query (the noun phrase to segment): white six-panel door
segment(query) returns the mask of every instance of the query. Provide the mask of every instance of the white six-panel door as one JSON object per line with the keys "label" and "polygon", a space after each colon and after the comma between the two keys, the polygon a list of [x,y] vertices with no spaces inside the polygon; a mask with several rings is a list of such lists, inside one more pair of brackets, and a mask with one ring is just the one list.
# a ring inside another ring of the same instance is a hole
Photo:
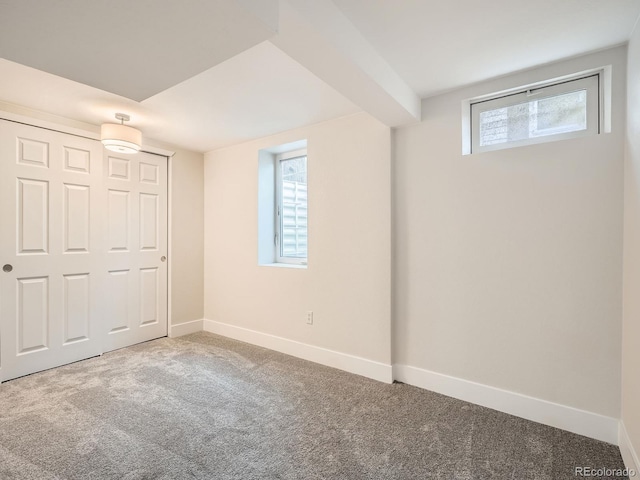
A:
{"label": "white six-panel door", "polygon": [[97,141],[7,121],[0,120],[0,305],[0,380],[5,380],[97,355],[106,351],[166,335],[167,266],[162,260],[167,250],[167,161],[165,157],[148,154],[139,154],[125,158],[108,154]]}
{"label": "white six-panel door", "polygon": [[167,161],[165,157],[144,153],[133,155],[120,155],[106,151],[104,167],[107,229],[106,241],[107,257],[107,290],[111,293],[106,311],[107,334],[103,343],[105,352],[118,348],[167,335]]}

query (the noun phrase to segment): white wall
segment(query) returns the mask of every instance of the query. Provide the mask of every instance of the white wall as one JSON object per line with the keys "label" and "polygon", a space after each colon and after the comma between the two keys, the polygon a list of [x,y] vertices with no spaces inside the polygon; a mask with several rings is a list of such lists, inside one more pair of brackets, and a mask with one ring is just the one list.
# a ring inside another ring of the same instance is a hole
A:
{"label": "white wall", "polygon": [[[622,353],[622,422],[628,436],[628,448],[635,452],[635,469],[640,468],[638,457],[640,450],[640,312],[640,26],[637,25],[628,46],[627,109],[627,123],[625,160],[624,213],[624,251]],[[628,457],[624,457],[629,467]]]}
{"label": "white wall", "polygon": [[[395,219],[394,362],[475,382],[615,418],[620,414],[620,347],[621,325],[623,140],[625,100],[625,47],[621,47],[504,77],[424,100],[422,123],[398,129],[395,134],[394,211]],[[613,133],[466,156],[461,155],[461,100],[609,64],[613,64]]]}
{"label": "white wall", "polygon": [[171,213],[172,217],[171,234],[172,255],[171,268],[171,323],[173,325],[203,319],[204,290],[204,154],[174,148],[175,154],[171,160]]}
{"label": "white wall", "polygon": [[[357,114],[207,153],[205,157],[205,317],[210,320],[275,336],[389,365],[390,361],[390,129],[367,114]],[[308,140],[309,226],[309,256],[307,270],[258,265],[257,223],[258,199],[258,150],[303,139]],[[306,325],[306,311],[314,311],[314,326]]]}

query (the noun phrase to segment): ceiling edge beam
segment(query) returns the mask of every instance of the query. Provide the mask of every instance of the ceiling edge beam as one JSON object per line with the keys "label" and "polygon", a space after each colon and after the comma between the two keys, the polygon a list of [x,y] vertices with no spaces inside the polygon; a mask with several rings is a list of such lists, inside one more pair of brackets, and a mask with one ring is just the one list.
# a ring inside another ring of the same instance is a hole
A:
{"label": "ceiling edge beam", "polygon": [[272,43],[350,100],[388,126],[393,127],[415,122],[421,120],[421,100],[414,92],[365,39],[334,3],[329,0],[281,0],[279,9],[280,17],[278,34],[270,39]]}

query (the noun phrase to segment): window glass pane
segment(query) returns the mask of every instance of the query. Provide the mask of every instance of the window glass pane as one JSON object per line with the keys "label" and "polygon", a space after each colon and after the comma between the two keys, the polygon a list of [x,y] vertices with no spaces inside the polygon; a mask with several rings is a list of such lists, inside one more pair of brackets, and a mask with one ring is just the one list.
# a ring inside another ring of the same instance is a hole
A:
{"label": "window glass pane", "polygon": [[481,146],[492,145],[563,133],[587,130],[587,90],[579,90],[546,98],[534,99],[514,105],[481,112],[479,116],[480,124],[479,142]]}
{"label": "window glass pane", "polygon": [[307,258],[307,157],[304,156],[280,161],[281,187],[281,197],[280,201],[281,209],[280,221],[281,229],[281,257]]}

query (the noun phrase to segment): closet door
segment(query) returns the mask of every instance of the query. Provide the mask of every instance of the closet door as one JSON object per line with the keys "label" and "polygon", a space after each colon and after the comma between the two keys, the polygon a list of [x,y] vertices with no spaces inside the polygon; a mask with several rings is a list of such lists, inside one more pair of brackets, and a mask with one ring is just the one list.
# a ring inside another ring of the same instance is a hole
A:
{"label": "closet door", "polygon": [[106,267],[104,240],[105,229],[101,223],[104,207],[101,185],[103,168],[102,148],[99,142],[0,119],[0,269],[0,380],[6,380],[100,354],[104,305],[104,271]]}
{"label": "closet door", "polygon": [[0,382],[90,357],[115,349],[167,335],[167,157],[150,154],[120,155],[104,150],[98,141],[0,119],[0,295]]}
{"label": "closet door", "polygon": [[107,232],[106,238],[107,278],[106,336],[103,343],[104,352],[167,335],[167,157],[142,152],[131,156],[105,151],[105,162],[104,167]]}

